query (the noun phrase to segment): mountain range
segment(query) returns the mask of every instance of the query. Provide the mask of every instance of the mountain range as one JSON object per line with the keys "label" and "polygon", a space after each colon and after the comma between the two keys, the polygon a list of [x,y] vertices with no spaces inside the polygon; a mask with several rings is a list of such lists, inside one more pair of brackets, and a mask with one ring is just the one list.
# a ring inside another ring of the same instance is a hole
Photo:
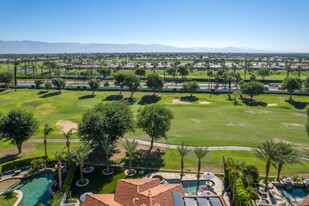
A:
{"label": "mountain range", "polygon": [[24,54],[47,53],[130,53],[165,52],[203,52],[238,53],[263,53],[268,51],[246,48],[229,47],[219,48],[196,47],[188,48],[184,48],[166,45],[160,44],[120,44],[98,43],[82,44],[84,43],[72,43],[68,42],[58,43],[52,43],[36,41],[4,41],[0,40],[0,54]]}

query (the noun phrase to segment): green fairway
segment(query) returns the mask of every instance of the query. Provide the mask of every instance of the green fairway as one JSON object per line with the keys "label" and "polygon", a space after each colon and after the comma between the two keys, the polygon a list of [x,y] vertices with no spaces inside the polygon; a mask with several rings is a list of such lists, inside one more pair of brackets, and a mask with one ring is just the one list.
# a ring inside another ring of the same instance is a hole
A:
{"label": "green fairway", "polygon": [[[195,95],[199,100],[190,104],[172,104],[173,100],[188,95],[177,93],[173,94],[169,93],[161,93],[159,104],[164,104],[174,112],[175,119],[173,120],[171,129],[168,133],[167,140],[160,141],[173,144],[178,144],[183,141],[189,145],[202,145],[206,146],[215,145],[225,145],[254,146],[259,143],[271,138],[278,140],[283,140],[291,142],[300,148],[303,145],[308,145],[308,140],[305,131],[304,125],[306,121],[305,111],[307,96],[295,96],[294,98],[298,103],[293,105],[285,101],[288,99],[288,95],[262,95],[255,98],[264,103],[260,106],[249,106],[242,104],[239,106],[234,106],[232,102],[227,100],[227,94],[219,95],[199,94]],[[95,98],[88,98],[91,91],[65,91],[60,95],[55,94],[44,98],[44,94],[38,95],[39,90],[21,89],[16,92],[9,90],[0,93],[0,112],[6,113],[13,108],[19,108],[33,112],[35,117],[40,123],[40,127],[38,133],[33,136],[33,138],[43,138],[43,128],[46,122],[57,129],[49,135],[48,138],[64,138],[60,131],[62,127],[55,124],[59,120],[68,120],[76,122],[80,121],[83,113],[94,105],[107,100],[117,97],[118,92],[97,92]],[[135,93],[136,101],[132,106],[134,112],[144,104],[153,99],[141,101],[141,97],[150,93]],[[148,136],[144,134],[145,133],[138,129],[134,133],[130,133],[126,136],[140,139],[149,140]],[[199,104],[207,101],[211,104]],[[77,138],[76,132],[72,138]],[[268,102],[272,106],[265,106]],[[125,97],[130,96],[126,92]]]}

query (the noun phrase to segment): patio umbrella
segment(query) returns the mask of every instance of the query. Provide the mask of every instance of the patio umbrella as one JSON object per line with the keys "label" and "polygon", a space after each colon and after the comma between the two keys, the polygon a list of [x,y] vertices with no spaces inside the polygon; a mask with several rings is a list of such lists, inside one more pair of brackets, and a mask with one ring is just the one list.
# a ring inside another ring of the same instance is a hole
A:
{"label": "patio umbrella", "polygon": [[80,199],[83,203],[84,202],[87,194],[94,194],[91,192],[85,192],[87,193],[83,193],[80,197]]}
{"label": "patio umbrella", "polygon": [[205,179],[210,180],[214,178],[215,176],[213,173],[209,172],[204,172],[206,173],[202,173],[204,174],[202,175]]}

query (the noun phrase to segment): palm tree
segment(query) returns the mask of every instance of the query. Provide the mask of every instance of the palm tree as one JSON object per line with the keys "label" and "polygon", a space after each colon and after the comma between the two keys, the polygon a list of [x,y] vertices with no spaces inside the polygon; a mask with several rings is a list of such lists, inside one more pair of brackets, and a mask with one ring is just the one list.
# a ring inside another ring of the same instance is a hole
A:
{"label": "palm tree", "polygon": [[198,159],[198,167],[197,182],[196,195],[199,187],[199,185],[200,172],[201,166],[201,159],[206,156],[206,154],[210,151],[208,151],[206,147],[206,149],[201,147],[199,147],[193,150],[196,155]]}
{"label": "palm tree", "polygon": [[44,143],[45,155],[46,163],[47,161],[47,135],[54,130],[54,129],[47,124],[46,123],[44,130]]}
{"label": "palm tree", "polygon": [[212,89],[211,78],[213,75],[213,71],[209,69],[207,70],[208,82],[208,88],[211,89]]}
{"label": "palm tree", "polygon": [[185,147],[184,142],[182,142],[181,146],[177,146],[177,149],[181,157],[181,179],[184,175],[183,173],[184,165],[184,158],[190,151],[190,150],[186,145]]}
{"label": "palm tree", "polygon": [[102,142],[102,146],[104,150],[105,154],[105,159],[106,169],[102,171],[105,173],[107,173],[111,172],[111,170],[109,166],[110,162],[109,158],[110,158],[111,153],[115,147],[115,142],[112,142],[107,139]]}
{"label": "palm tree", "polygon": [[134,157],[136,149],[138,144],[135,140],[131,141],[131,142],[126,139],[125,140],[125,141],[122,146],[123,146],[123,147],[126,151],[126,153],[129,159],[129,173],[128,171],[129,175],[132,170],[132,160]]}
{"label": "palm tree", "polygon": [[90,145],[83,145],[85,146],[80,146],[76,149],[74,153],[74,157],[75,161],[79,164],[80,171],[80,175],[81,179],[80,180],[79,179],[80,183],[84,183],[83,170],[84,165],[85,161],[88,157],[89,155],[93,150]]}
{"label": "palm tree", "polygon": [[226,78],[226,79],[228,82],[228,96],[229,100],[232,100],[230,95],[231,89],[231,84],[233,79],[233,75],[232,77],[233,74],[228,74]]}
{"label": "palm tree", "polygon": [[287,76],[286,77],[288,78],[291,71],[291,67],[292,63],[290,62],[285,62],[285,69],[287,72]]}
{"label": "palm tree", "polygon": [[71,137],[73,133],[73,129],[71,129],[67,132],[62,132],[64,136],[66,139],[67,155],[68,153],[67,158],[67,164],[70,165],[70,142],[69,138]]}
{"label": "palm tree", "polygon": [[278,158],[278,144],[277,144],[271,140],[257,145],[257,151],[256,149],[257,157],[260,159],[266,161],[266,169],[265,182],[266,186],[265,191],[269,190],[268,189],[268,177],[271,164],[274,165],[276,162]]}
{"label": "palm tree", "polygon": [[18,62],[14,62],[14,86],[16,92],[17,90],[17,67],[19,63]]}
{"label": "palm tree", "polygon": [[233,194],[232,201],[234,204],[236,192],[236,185],[237,179],[244,168],[245,164],[245,162],[243,161],[233,161],[232,158],[229,158],[229,165],[231,172],[233,176]]}
{"label": "palm tree", "polygon": [[58,178],[59,185],[59,189],[63,188],[62,187],[62,170],[61,172],[62,166],[62,161],[64,158],[64,153],[62,152],[58,152],[58,151],[55,153],[55,157],[57,161]]}
{"label": "palm tree", "polygon": [[280,177],[281,169],[282,171],[283,164],[289,164],[300,163],[299,157],[297,157],[294,153],[294,151],[291,144],[285,143],[283,142],[279,142],[278,145],[278,152],[279,152],[278,156],[277,177],[277,181],[279,181]]}

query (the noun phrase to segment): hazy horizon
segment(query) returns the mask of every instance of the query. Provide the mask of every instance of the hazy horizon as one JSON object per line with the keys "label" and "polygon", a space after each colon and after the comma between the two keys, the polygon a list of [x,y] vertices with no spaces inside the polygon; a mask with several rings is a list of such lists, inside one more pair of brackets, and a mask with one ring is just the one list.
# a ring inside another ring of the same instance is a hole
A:
{"label": "hazy horizon", "polygon": [[6,41],[22,41],[26,40],[56,43],[66,42],[87,44],[91,43],[108,44],[159,44],[185,48],[225,48],[229,47],[260,50],[275,52],[309,52],[309,28],[305,26],[309,20],[309,14],[307,10],[309,6],[309,1],[303,0],[294,1],[290,0],[281,1],[273,0],[237,0],[233,1],[225,0],[194,0],[190,1],[186,0],[150,0],[146,1],[138,0],[123,1],[119,0],[110,1],[98,0],[85,1],[81,0],[47,0],[43,1],[31,0],[1,0],[0,4],[2,11],[0,15],[0,21],[2,28],[0,34],[0,39]]}

